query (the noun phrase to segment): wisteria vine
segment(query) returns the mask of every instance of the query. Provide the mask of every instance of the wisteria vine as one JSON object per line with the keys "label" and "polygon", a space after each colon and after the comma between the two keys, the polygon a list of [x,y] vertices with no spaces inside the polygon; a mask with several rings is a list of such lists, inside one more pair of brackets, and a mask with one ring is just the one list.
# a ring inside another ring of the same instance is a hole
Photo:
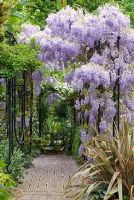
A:
{"label": "wisteria vine", "polygon": [[[131,29],[130,18],[121,12],[118,6],[106,4],[105,6],[98,8],[98,14],[94,15],[84,11],[80,8],[74,9],[69,6],[59,11],[60,12],[50,14],[46,20],[47,24],[43,30],[36,26],[25,24],[19,37],[18,41],[28,43],[33,39],[40,47],[39,59],[47,64],[46,65],[54,69],[63,69],[71,64],[75,67],[66,78],[67,82],[80,92],[81,98],[77,99],[75,107],[81,113],[81,108],[84,109],[84,117],[90,126],[95,126],[98,124],[100,132],[105,132],[107,127],[113,123],[113,119],[117,112],[117,100],[116,91],[113,98],[113,90],[116,90],[117,86],[117,82],[119,82],[121,97],[120,95],[121,114],[127,116],[129,124],[133,122],[134,116],[134,102],[132,99],[134,80],[134,72],[133,68],[134,58],[134,30]],[[100,118],[98,121],[98,112],[100,112]]]}

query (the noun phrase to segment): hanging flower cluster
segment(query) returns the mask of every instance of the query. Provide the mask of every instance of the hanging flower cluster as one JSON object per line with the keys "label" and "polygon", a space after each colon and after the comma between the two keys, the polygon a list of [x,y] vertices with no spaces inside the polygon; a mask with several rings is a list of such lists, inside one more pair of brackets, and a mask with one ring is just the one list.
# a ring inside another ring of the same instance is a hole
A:
{"label": "hanging flower cluster", "polygon": [[5,78],[0,78],[0,85],[6,84],[4,83],[6,82]]}
{"label": "hanging flower cluster", "polygon": [[81,144],[82,142],[81,146],[80,144],[78,155],[79,153],[79,157],[82,157],[85,149],[84,146],[84,144],[90,140],[91,138],[87,133],[86,134],[84,130],[81,130],[80,133]]}
{"label": "hanging flower cluster", "polygon": [[[111,47],[117,42],[117,36],[122,36],[122,45],[126,39],[127,32],[125,33],[124,29],[130,28],[130,19],[121,13],[118,7],[112,6],[107,4],[105,7],[100,7],[98,10],[98,16],[83,12],[82,8],[76,10],[68,6],[64,8],[58,12],[53,14],[50,14],[46,20],[47,24],[44,29],[45,30],[40,30],[39,26],[35,26],[28,24],[24,24],[22,28],[23,28],[22,32],[19,37],[18,42],[24,42],[29,43],[31,38],[35,38],[36,42],[41,46],[40,58],[41,60],[58,66],[62,64],[66,65],[66,62],[73,62],[78,60],[78,57],[80,57],[84,54],[89,52],[89,49],[94,48],[96,42],[100,40],[100,44],[104,44],[108,41]],[[133,47],[130,40],[133,40],[133,35],[129,37],[129,41],[125,41],[129,47],[130,52]]]}
{"label": "hanging flower cluster", "polygon": [[34,81],[34,87],[37,97],[39,94],[41,89],[42,75],[43,77],[42,72],[40,69],[39,71],[35,72],[32,73],[32,78]]}
{"label": "hanging flower cluster", "polygon": [[[30,118],[29,117],[25,117],[25,121],[24,121],[26,129],[27,128],[29,128],[30,124]],[[17,117],[16,121],[17,120],[18,127],[19,126],[23,125],[22,124],[22,115],[21,117]]]}
{"label": "hanging flower cluster", "polygon": [[81,89],[85,88],[84,85],[88,85],[88,89],[92,92],[93,92],[100,86],[105,87],[103,88],[108,88],[110,85],[110,78],[108,72],[101,66],[97,65],[87,64],[88,65],[84,65],[81,67],[76,69],[74,75],[74,79],[73,79],[75,87],[79,90],[83,90]]}
{"label": "hanging flower cluster", "polygon": [[0,109],[5,109],[6,105],[6,103],[5,102],[0,100]]}
{"label": "hanging flower cluster", "polygon": [[103,66],[91,64],[87,64],[75,70],[74,75],[73,81],[71,83],[80,93],[80,98],[76,100],[75,108],[80,112],[84,109],[84,121],[93,126],[95,127],[98,116],[99,109],[101,113],[101,117],[102,121],[100,121],[99,127],[101,132],[104,132],[108,124],[111,123],[116,113],[115,104],[111,97],[112,97],[110,79],[109,73],[103,68]]}
{"label": "hanging flower cluster", "polygon": [[56,102],[59,98],[58,94],[51,92],[47,97],[47,102],[49,106],[50,106]]}

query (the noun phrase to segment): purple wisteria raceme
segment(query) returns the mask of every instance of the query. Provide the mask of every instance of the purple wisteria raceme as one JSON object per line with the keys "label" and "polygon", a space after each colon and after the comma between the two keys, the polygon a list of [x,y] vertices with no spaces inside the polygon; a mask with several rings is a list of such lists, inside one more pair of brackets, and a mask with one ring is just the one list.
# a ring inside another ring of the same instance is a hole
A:
{"label": "purple wisteria raceme", "polygon": [[87,123],[88,122],[90,114],[91,113],[87,110],[85,110],[84,113],[84,119]]}
{"label": "purple wisteria raceme", "polygon": [[129,55],[129,61],[130,63],[134,62],[134,30],[132,29],[127,32],[127,36],[126,45],[129,53],[128,57]]}
{"label": "purple wisteria raceme", "polygon": [[58,94],[54,93],[52,93],[48,95],[47,100],[49,106],[50,106],[56,102],[59,98]]}
{"label": "purple wisteria raceme", "polygon": [[[30,119],[31,118],[27,117],[25,119],[25,127],[28,128],[30,124]],[[22,124],[22,117],[17,117],[16,119],[18,126],[21,126]]]}
{"label": "purple wisteria raceme", "polygon": [[76,110],[80,110],[81,104],[81,103],[78,98],[75,102],[75,106]]}
{"label": "purple wisteria raceme", "polygon": [[88,94],[86,94],[83,101],[84,105],[88,105],[89,101],[90,103],[90,98]]}
{"label": "purple wisteria raceme", "polygon": [[124,102],[124,103],[127,107],[129,110],[134,112],[134,99],[132,98],[130,99],[126,99]]}
{"label": "purple wisteria raceme", "polygon": [[107,124],[106,121],[101,121],[99,125],[100,133],[104,133],[105,132],[107,128]]}
{"label": "purple wisteria raceme", "polygon": [[128,92],[126,93],[131,92],[132,89],[134,85],[134,70],[129,71],[131,70],[125,70],[122,75],[120,82],[121,86],[121,90],[124,92]]}
{"label": "purple wisteria raceme", "polygon": [[27,117],[25,119],[25,124],[26,128],[28,128],[30,124],[30,119],[31,118]]}
{"label": "purple wisteria raceme", "polygon": [[45,40],[47,39],[42,40],[41,45],[40,59],[45,62],[48,62],[57,63],[58,61],[59,65],[61,61],[62,62],[64,63],[74,61],[76,56],[79,55],[80,51],[80,48],[77,43],[72,42],[67,40],[63,40],[62,38],[58,37],[54,37],[50,39]]}
{"label": "purple wisteria raceme", "polygon": [[41,88],[42,77],[43,75],[41,70],[40,70],[36,72],[33,72],[32,74],[32,78],[34,81],[34,87],[37,97],[39,95]]}
{"label": "purple wisteria raceme", "polygon": [[100,86],[105,87],[103,88],[108,88],[110,85],[110,78],[108,72],[101,66],[97,65],[87,64],[88,65],[83,65],[83,66],[75,70],[74,76],[74,80],[73,80],[72,84],[74,84],[74,88],[75,86],[78,90],[82,90],[83,89],[85,84],[89,84],[88,85],[91,90],[90,85],[91,83],[92,89],[93,90],[94,90]]}
{"label": "purple wisteria raceme", "polygon": [[46,42],[49,41],[47,40],[51,38],[51,29],[50,29],[46,27],[45,28],[43,31],[36,32],[30,36],[30,40],[33,39],[35,39],[36,44],[40,46]]}
{"label": "purple wisteria raceme", "polygon": [[104,102],[103,119],[104,118],[107,123],[111,123],[116,113],[116,107],[115,109],[116,102],[113,101],[112,98],[107,97],[109,96],[106,96]]}
{"label": "purple wisteria raceme", "polygon": [[106,6],[100,7],[98,8],[100,23],[105,24],[106,31],[117,32],[115,31],[120,31],[122,29],[126,28],[130,26],[130,17],[125,15],[121,12],[119,7],[117,6],[113,6],[109,4],[104,5]]}
{"label": "purple wisteria raceme", "polygon": [[103,56],[101,56],[98,54],[94,54],[90,60],[90,62],[94,62],[92,63],[100,65],[106,64],[104,62]]}
{"label": "purple wisteria raceme", "polygon": [[4,84],[6,81],[6,79],[4,78],[0,78],[0,85]]}
{"label": "purple wisteria raceme", "polygon": [[21,117],[17,117],[16,120],[18,124],[18,126],[21,126],[22,118]]}
{"label": "purple wisteria raceme", "polygon": [[70,73],[65,76],[65,82],[69,83],[70,84],[71,83],[73,79],[74,73],[72,70]]}
{"label": "purple wisteria raceme", "polygon": [[82,158],[83,154],[85,149],[83,145],[81,144],[79,148],[78,153],[79,157]]}
{"label": "purple wisteria raceme", "polygon": [[98,112],[98,111],[100,104],[100,100],[98,99],[94,99],[96,100],[92,100],[90,101],[92,108],[92,113],[93,113],[97,114]]}
{"label": "purple wisteria raceme", "polygon": [[20,34],[18,39],[18,43],[27,43],[25,44],[30,43],[30,37],[34,35],[35,34],[40,32],[40,28],[41,27],[30,24],[23,24],[22,26],[22,30],[21,34]]}
{"label": "purple wisteria raceme", "polygon": [[54,77],[47,76],[46,78],[45,76],[44,83],[51,83],[49,84],[57,83],[57,79]]}
{"label": "purple wisteria raceme", "polygon": [[81,130],[80,133],[80,138],[82,143],[88,142],[91,138],[90,139],[90,135],[89,135],[83,130]]}
{"label": "purple wisteria raceme", "polygon": [[5,109],[6,105],[7,104],[3,101],[0,101],[0,109]]}
{"label": "purple wisteria raceme", "polygon": [[71,30],[72,25],[80,18],[83,17],[83,10],[81,9],[76,10],[72,8],[69,6],[68,6],[64,8],[59,11],[60,12],[50,14],[46,20],[47,24],[47,25],[52,31],[52,35],[56,36],[60,36],[64,38],[69,37]]}
{"label": "purple wisteria raceme", "polygon": [[92,48],[94,46],[94,42],[95,42],[98,37],[99,39],[98,32],[97,28],[98,20],[97,16],[92,15],[88,13],[87,13],[81,17],[78,18],[72,26],[71,29],[71,38],[80,44],[81,48],[82,47],[85,45],[86,45],[90,48]]}
{"label": "purple wisteria raceme", "polygon": [[89,141],[90,141],[91,137],[91,136],[87,134],[84,130],[80,130],[80,138],[82,143],[81,144],[79,148],[78,154],[80,158],[81,157],[82,157],[85,149],[84,146],[85,143]]}

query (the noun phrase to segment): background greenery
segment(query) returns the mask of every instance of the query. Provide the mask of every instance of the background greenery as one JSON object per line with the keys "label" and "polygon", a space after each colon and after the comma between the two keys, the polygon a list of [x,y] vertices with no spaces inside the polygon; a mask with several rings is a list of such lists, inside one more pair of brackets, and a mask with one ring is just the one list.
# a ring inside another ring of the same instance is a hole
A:
{"label": "background greenery", "polygon": [[[86,9],[91,12],[95,11],[98,7],[98,6],[103,5],[106,3],[118,3],[121,8],[124,12],[129,14],[131,18],[132,24],[134,27],[134,1],[132,0],[4,0],[4,6],[0,6],[0,17],[1,15],[0,25],[1,27],[1,21],[5,23],[7,29],[14,32],[17,36],[17,34],[20,30],[20,25],[25,22],[29,22],[33,24],[36,24],[43,28],[45,24],[45,20],[50,13],[55,12],[59,10],[63,7],[67,5],[70,5],[75,7],[77,6],[81,6],[81,7]],[[2,16],[4,13],[4,17]]]}
{"label": "background greenery", "polygon": [[[30,12],[32,14],[30,18],[31,22],[35,23],[42,26],[41,27],[45,26],[44,25],[45,19],[48,15],[49,13],[54,12],[60,10],[63,6],[67,5],[76,6],[81,6],[81,7],[86,9],[91,12],[92,12],[97,9],[100,5],[103,5],[107,3],[118,3],[124,12],[128,13],[130,15],[132,22],[133,26],[134,24],[134,1],[132,0],[94,0],[62,0],[64,1],[58,0],[52,0],[54,1],[48,0],[30,0],[31,3],[35,3],[33,4],[36,5],[26,9],[26,11],[27,15]],[[64,3],[61,3],[62,2]]]}

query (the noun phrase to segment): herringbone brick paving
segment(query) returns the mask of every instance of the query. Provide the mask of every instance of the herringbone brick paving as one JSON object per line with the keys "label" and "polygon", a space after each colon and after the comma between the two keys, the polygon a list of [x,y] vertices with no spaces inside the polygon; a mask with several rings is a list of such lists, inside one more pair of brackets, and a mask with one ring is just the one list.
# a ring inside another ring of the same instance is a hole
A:
{"label": "herringbone brick paving", "polygon": [[28,169],[23,182],[18,189],[17,196],[16,200],[73,200],[64,195],[65,189],[64,189],[70,177],[78,170],[78,166],[77,165],[71,156],[67,156],[59,154],[57,155],[47,154],[49,155],[42,155],[37,158],[33,160],[33,166],[29,169]]}

